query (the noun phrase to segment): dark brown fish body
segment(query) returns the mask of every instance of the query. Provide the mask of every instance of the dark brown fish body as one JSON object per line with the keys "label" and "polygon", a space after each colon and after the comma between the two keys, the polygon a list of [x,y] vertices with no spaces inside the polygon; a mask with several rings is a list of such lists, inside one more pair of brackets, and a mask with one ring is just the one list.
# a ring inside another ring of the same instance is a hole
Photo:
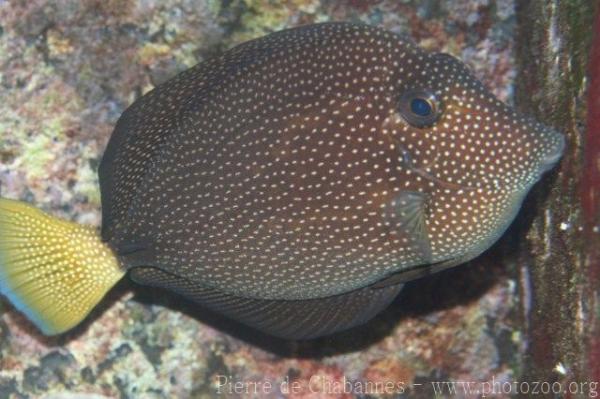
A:
{"label": "dark brown fish body", "polygon": [[174,289],[213,309],[268,332],[287,337],[311,337],[343,329],[369,319],[392,300],[405,281],[464,262],[488,248],[511,223],[527,191],[562,154],[563,136],[515,113],[485,90],[462,63],[447,55],[427,53],[406,40],[377,28],[347,24],[320,24],[284,31],[244,44],[184,72],[136,101],[121,117],[100,166],[103,213],[102,238],[116,254],[122,267],[138,282]]}
{"label": "dark brown fish body", "polygon": [[[120,119],[100,169],[103,200],[103,238],[119,253],[137,281],[175,288],[210,306],[212,297],[219,296],[215,308],[271,332],[289,336],[313,336],[315,325],[294,330],[294,314],[282,326],[257,323],[224,303],[234,298],[239,301],[293,302],[355,294],[359,290],[378,291],[382,308],[400,290],[399,282],[471,259],[490,246],[511,222],[525,194],[548,164],[554,163],[562,151],[562,136],[518,115],[490,95],[460,62],[444,54],[428,54],[404,39],[376,28],[346,24],[321,24],[281,32],[238,46],[217,59],[195,66],[137,101]],[[428,100],[434,115],[414,114],[414,98]]]}

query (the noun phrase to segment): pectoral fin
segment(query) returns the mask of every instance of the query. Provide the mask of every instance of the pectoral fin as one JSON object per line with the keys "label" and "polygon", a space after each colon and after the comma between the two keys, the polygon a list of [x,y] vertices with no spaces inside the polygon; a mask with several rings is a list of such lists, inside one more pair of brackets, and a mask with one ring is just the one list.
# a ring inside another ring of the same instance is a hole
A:
{"label": "pectoral fin", "polygon": [[399,265],[400,270],[385,277],[369,287],[373,289],[379,289],[406,283],[440,271],[462,263],[462,259],[450,259],[439,262],[432,263],[432,249],[426,222],[426,208],[427,194],[411,191],[403,191],[398,194],[385,206],[384,221],[391,234],[399,235],[407,250],[413,257],[413,266],[403,268]]}
{"label": "pectoral fin", "polygon": [[423,193],[411,191],[403,191],[396,195],[385,207],[383,217],[385,225],[391,234],[398,235],[406,248],[412,254],[415,262],[426,264],[431,262],[432,256],[431,245],[426,224],[426,205],[427,195]]}

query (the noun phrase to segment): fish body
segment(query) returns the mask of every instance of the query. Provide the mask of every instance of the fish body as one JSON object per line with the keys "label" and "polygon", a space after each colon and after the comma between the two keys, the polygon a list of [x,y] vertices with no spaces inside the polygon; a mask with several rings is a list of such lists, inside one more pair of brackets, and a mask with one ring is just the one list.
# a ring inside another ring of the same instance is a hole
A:
{"label": "fish body", "polygon": [[99,168],[102,202],[101,244],[112,252],[119,270],[109,282],[126,273],[136,282],[173,289],[212,309],[267,332],[289,338],[307,338],[331,333],[366,321],[390,303],[406,281],[465,262],[487,249],[507,229],[529,188],[560,159],[564,145],[563,135],[515,112],[490,94],[464,64],[449,55],[425,52],[409,40],[375,27],[343,23],[327,23],[285,30],[243,44],[178,75],[137,100],[121,115]]}

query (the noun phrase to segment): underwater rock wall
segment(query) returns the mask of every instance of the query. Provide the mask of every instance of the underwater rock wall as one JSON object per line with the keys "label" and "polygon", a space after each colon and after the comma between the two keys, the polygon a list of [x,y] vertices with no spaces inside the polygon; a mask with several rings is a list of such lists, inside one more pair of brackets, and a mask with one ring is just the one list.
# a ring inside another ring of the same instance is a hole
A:
{"label": "underwater rock wall", "polygon": [[[538,1],[521,1],[516,4],[519,36],[526,39],[517,44],[518,76],[515,92],[517,106],[565,133],[568,141],[567,150],[563,158],[560,169],[547,178],[553,184],[542,186],[533,193],[525,211],[533,215],[530,225],[522,225],[522,235],[528,239],[516,246],[520,248],[521,289],[524,323],[528,344],[523,365],[522,379],[532,381],[548,381],[566,385],[598,381],[598,316],[600,312],[599,291],[600,200],[598,196],[600,187],[600,154],[598,122],[600,107],[598,101],[598,81],[600,77],[598,21],[597,2],[581,1],[568,1],[557,3]],[[582,394],[572,397],[587,397]]]}
{"label": "underwater rock wall", "polygon": [[[431,382],[507,382],[547,375],[556,365],[535,355],[548,350],[530,339],[556,319],[532,317],[531,302],[534,310],[546,303],[559,313],[559,324],[548,330],[549,348],[560,340],[561,348],[547,352],[553,362],[566,353],[565,364],[579,362],[586,343],[580,339],[579,321],[570,301],[577,298],[579,283],[568,283],[585,271],[578,265],[556,280],[544,269],[543,244],[567,236],[569,262],[577,261],[581,240],[559,230],[562,221],[574,229],[581,216],[571,219],[571,210],[563,210],[579,198],[572,185],[582,171],[575,166],[586,144],[578,139],[584,130],[582,72],[588,55],[583,44],[577,59],[578,86],[571,94],[577,100],[566,116],[542,105],[557,92],[535,82],[539,64],[548,60],[531,48],[531,38],[551,20],[537,18],[541,1],[531,2],[531,9],[517,8],[511,0],[362,0],[170,0],[0,1],[0,195],[31,202],[58,216],[99,226],[100,206],[96,171],[102,152],[118,116],[132,101],[169,77],[238,43],[283,28],[314,22],[341,20],[370,23],[409,36],[426,49],[449,52],[471,65],[476,75],[502,99],[536,113],[541,120],[568,130],[571,142],[577,145],[570,153],[568,166],[544,180],[545,187],[536,191],[519,220],[498,245],[471,263],[410,284],[390,308],[361,328],[314,341],[291,343],[254,333],[167,292],[122,282],[83,325],[61,337],[44,338],[6,300],[0,299],[0,398],[75,397],[106,398],[320,398],[389,397],[403,392],[406,397],[427,398],[448,387]],[[558,295],[539,295],[544,279],[551,279]],[[480,397],[460,386],[455,397]],[[557,57],[566,56],[573,46],[559,47]],[[560,65],[548,79],[562,79]],[[546,215],[552,215],[563,208],[548,228]],[[587,379],[579,365],[573,378]],[[598,236],[591,226],[588,233],[591,240]],[[569,291],[560,291],[564,280]],[[521,245],[526,236],[531,245]],[[597,285],[588,288],[597,295]]]}

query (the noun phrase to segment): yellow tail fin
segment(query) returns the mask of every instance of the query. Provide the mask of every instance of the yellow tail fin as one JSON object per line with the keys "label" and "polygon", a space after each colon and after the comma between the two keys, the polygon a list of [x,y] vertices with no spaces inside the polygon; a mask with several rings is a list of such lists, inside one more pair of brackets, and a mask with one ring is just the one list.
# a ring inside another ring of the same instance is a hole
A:
{"label": "yellow tail fin", "polygon": [[110,248],[102,241],[94,229],[52,217],[33,207],[21,202],[4,199],[0,199],[0,294],[4,295],[46,335],[51,335],[63,332],[77,325],[103,297],[106,293],[124,274],[117,259]]}

